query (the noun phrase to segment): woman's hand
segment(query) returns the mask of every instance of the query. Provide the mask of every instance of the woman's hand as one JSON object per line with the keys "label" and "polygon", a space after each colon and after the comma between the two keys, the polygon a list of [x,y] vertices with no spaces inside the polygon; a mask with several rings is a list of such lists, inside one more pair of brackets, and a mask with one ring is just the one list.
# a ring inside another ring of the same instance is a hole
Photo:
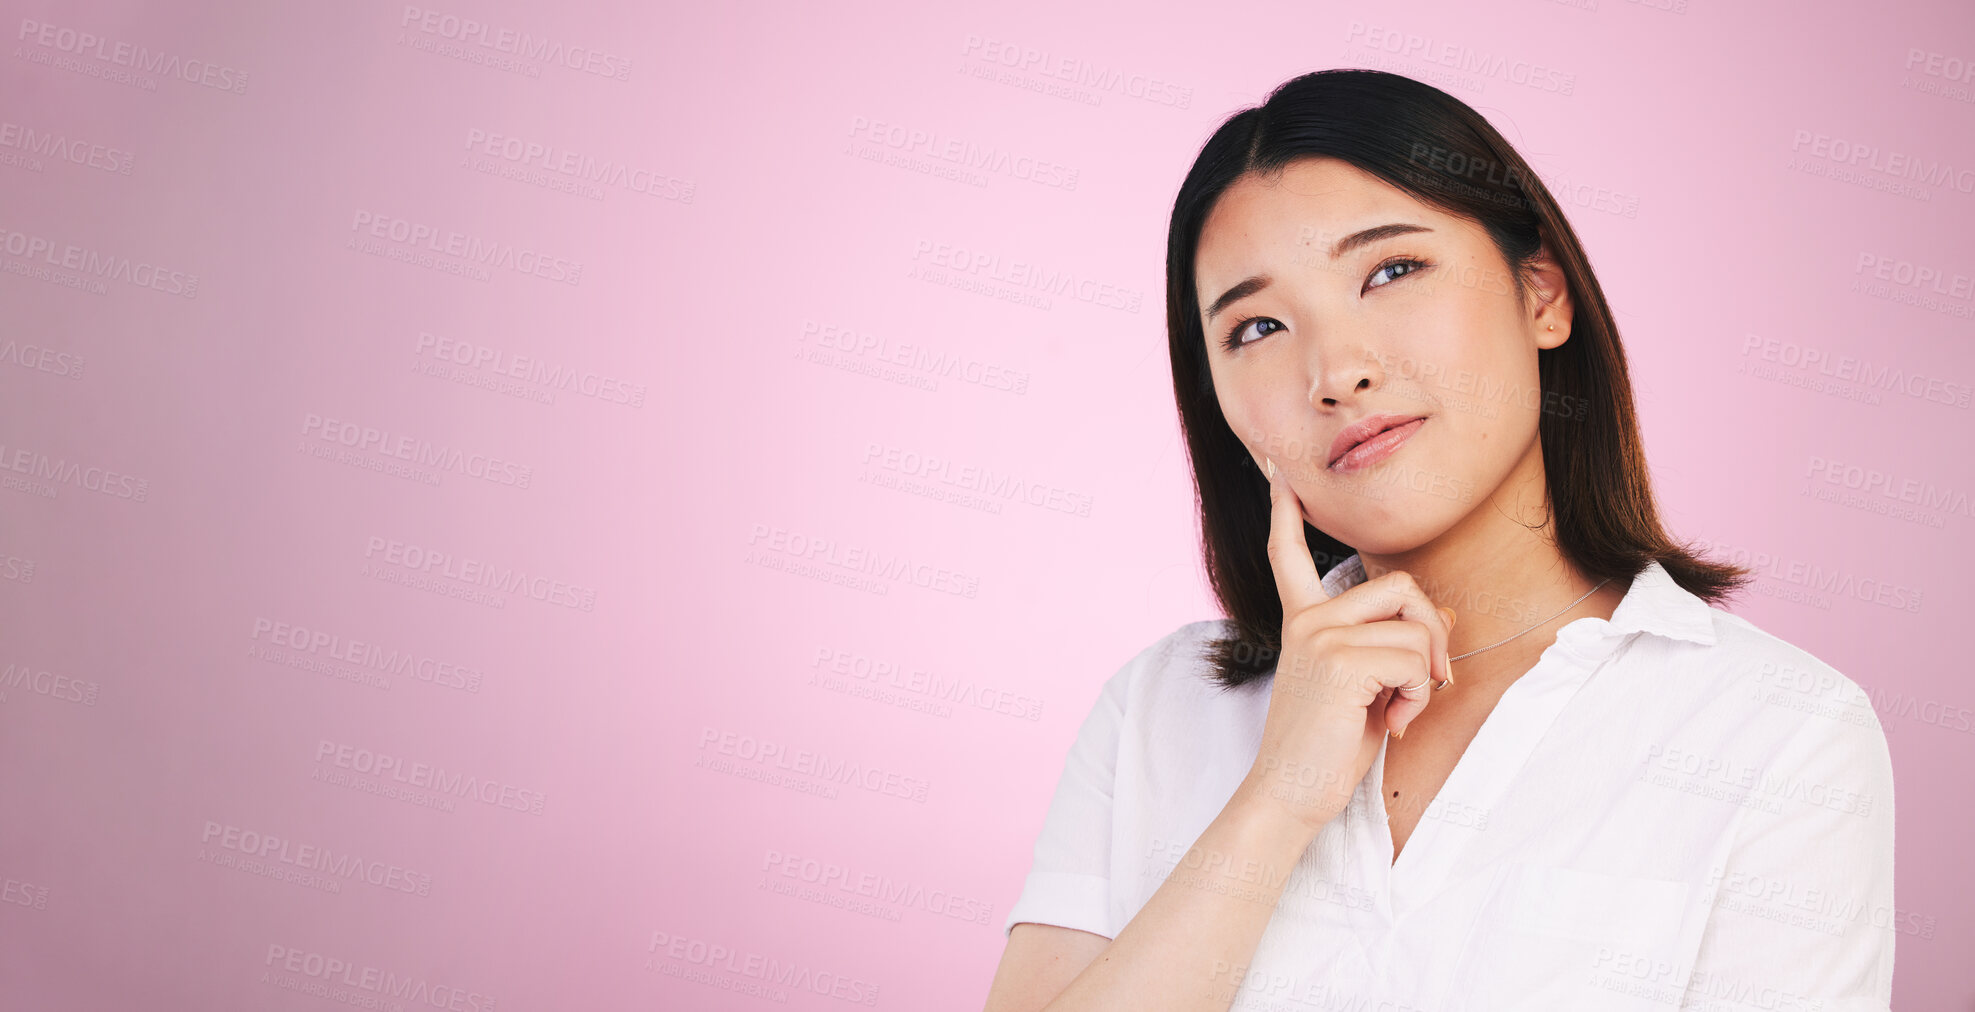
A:
{"label": "woman's hand", "polygon": [[1429,703],[1431,683],[1450,678],[1446,647],[1455,612],[1436,608],[1406,572],[1396,570],[1329,598],[1303,534],[1302,505],[1283,468],[1268,461],[1272,511],[1268,553],[1283,608],[1281,647],[1259,753],[1241,790],[1284,810],[1316,831],[1343,811],[1375,758],[1387,729],[1398,736]]}

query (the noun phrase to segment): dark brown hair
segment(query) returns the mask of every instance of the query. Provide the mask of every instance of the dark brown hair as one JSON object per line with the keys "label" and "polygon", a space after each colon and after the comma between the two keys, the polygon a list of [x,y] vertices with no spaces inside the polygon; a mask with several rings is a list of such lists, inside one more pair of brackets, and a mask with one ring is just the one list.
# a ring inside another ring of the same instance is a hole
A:
{"label": "dark brown hair", "polygon": [[[1284,614],[1265,551],[1270,513],[1266,479],[1221,412],[1210,374],[1194,274],[1197,243],[1205,220],[1223,192],[1246,173],[1275,174],[1294,159],[1317,156],[1338,158],[1486,231],[1510,270],[1518,298],[1524,296],[1534,260],[1545,247],[1567,278],[1575,309],[1568,341],[1537,353],[1543,404],[1577,405],[1576,410],[1543,410],[1538,426],[1556,546],[1581,572],[1624,584],[1656,559],[1680,587],[1713,604],[1724,600],[1751,578],[1743,567],[1710,561],[1671,539],[1662,527],[1637,427],[1630,380],[1615,321],[1582,247],[1555,200],[1522,158],[1483,117],[1458,99],[1425,83],[1384,71],[1345,69],[1309,73],[1280,84],[1262,105],[1233,114],[1210,136],[1177,193],[1169,228],[1167,259],[1167,324],[1175,396],[1193,471],[1205,566],[1213,592],[1232,621],[1231,635],[1212,641],[1207,652],[1214,680],[1229,689],[1273,671]],[[1319,569],[1326,572],[1355,550],[1306,522],[1304,533]]]}

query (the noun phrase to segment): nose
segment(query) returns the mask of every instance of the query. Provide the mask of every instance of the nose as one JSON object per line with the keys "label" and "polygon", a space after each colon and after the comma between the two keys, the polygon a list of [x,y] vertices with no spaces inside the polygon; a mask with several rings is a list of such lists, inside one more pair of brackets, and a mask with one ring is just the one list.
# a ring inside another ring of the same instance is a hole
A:
{"label": "nose", "polygon": [[1333,408],[1382,385],[1384,373],[1377,355],[1361,343],[1311,341],[1310,371],[1314,379],[1307,395],[1312,404]]}

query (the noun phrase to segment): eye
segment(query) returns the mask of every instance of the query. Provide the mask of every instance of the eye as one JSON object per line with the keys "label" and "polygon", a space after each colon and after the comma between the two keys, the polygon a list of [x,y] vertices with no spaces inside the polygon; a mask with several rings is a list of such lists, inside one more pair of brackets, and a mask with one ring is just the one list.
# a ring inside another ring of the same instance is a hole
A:
{"label": "eye", "polygon": [[[1387,286],[1394,280],[1431,268],[1430,262],[1408,256],[1399,256],[1381,263],[1368,277],[1364,290]],[[1242,339],[1242,332],[1252,324],[1264,323],[1273,325],[1275,329],[1281,329],[1283,325],[1275,319],[1261,316],[1252,316],[1239,319],[1233,323],[1223,340],[1223,347],[1230,353],[1254,341]],[[1375,284],[1371,282],[1382,275],[1389,275],[1390,279]],[[1255,340],[1267,334],[1259,332]]]}
{"label": "eye", "polygon": [[1242,332],[1251,324],[1263,323],[1274,324],[1277,329],[1282,326],[1279,321],[1266,317],[1253,316],[1240,319],[1233,323],[1223,342],[1224,348],[1230,352],[1247,343],[1252,343],[1240,339]]}
{"label": "eye", "polygon": [[1382,263],[1375,269],[1367,280],[1365,290],[1386,285],[1391,281],[1374,284],[1370,281],[1397,268],[1404,268],[1395,275],[1393,279],[1415,273],[1429,266],[1426,262],[1410,257],[1401,256]]}

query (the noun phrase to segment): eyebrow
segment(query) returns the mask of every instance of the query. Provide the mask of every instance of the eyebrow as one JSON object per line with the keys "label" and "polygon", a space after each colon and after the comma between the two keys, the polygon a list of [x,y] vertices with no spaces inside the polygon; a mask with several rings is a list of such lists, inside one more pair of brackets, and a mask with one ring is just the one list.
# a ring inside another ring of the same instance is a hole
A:
{"label": "eyebrow", "polygon": [[[1340,239],[1330,250],[1328,259],[1335,260],[1360,247],[1401,235],[1432,231],[1429,227],[1407,223],[1388,223],[1355,232]],[[1273,280],[1269,275],[1256,275],[1248,278],[1230,288],[1211,304],[1206,313],[1206,319],[1210,324],[1215,317],[1229,306],[1269,287]]]}

